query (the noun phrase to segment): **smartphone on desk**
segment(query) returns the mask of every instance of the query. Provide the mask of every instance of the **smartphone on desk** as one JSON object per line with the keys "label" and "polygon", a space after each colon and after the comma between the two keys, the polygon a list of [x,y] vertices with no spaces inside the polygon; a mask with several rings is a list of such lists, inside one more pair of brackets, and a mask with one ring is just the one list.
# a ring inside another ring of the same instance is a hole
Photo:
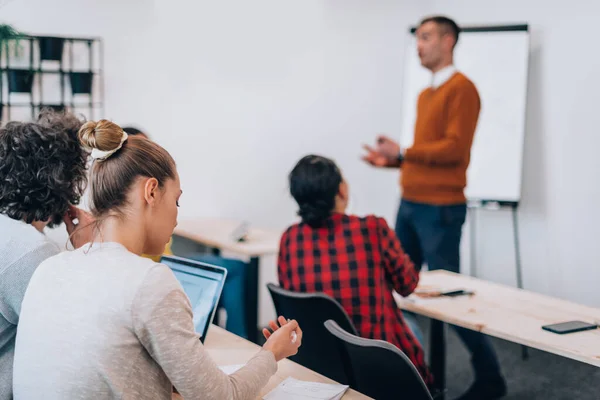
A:
{"label": "smartphone on desk", "polygon": [[466,296],[470,296],[474,294],[474,292],[469,290],[463,289],[458,289],[440,290],[436,288],[435,289],[431,288],[425,289],[421,288],[416,290],[415,293],[418,296],[424,298],[439,298],[443,296],[448,297]]}
{"label": "smartphone on desk", "polygon": [[599,325],[587,323],[582,321],[568,321],[566,322],[560,323],[542,326],[542,329],[551,332],[559,334],[565,334],[583,331],[597,329]]}

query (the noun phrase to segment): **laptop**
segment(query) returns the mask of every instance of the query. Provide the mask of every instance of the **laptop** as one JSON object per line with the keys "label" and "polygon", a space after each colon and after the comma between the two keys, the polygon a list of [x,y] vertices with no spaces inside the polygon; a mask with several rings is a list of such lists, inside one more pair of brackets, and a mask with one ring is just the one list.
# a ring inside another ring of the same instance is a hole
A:
{"label": "laptop", "polygon": [[213,320],[226,278],[228,272],[224,268],[175,256],[161,256],[161,263],[167,265],[172,271],[182,286],[190,301],[193,312],[193,321],[196,332],[200,334],[200,340],[204,343],[209,328]]}

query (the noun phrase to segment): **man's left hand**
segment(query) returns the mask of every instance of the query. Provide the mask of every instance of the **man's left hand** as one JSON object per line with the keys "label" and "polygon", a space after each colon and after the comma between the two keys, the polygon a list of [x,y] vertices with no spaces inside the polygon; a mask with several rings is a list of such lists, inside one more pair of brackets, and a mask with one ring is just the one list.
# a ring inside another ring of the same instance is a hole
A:
{"label": "man's left hand", "polygon": [[401,150],[400,145],[396,142],[390,138],[384,135],[379,135],[377,138],[377,149],[376,147],[377,152],[385,157],[389,160],[396,160],[400,154]]}

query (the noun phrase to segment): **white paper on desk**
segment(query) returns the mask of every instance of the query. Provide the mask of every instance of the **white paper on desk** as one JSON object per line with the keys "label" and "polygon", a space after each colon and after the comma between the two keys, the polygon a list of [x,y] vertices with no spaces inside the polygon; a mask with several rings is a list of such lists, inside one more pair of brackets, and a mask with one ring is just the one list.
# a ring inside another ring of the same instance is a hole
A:
{"label": "white paper on desk", "polygon": [[264,400],[310,400],[314,399],[327,400],[340,400],[347,390],[350,386],[337,384],[327,384],[315,382],[306,382],[289,377],[285,380],[273,390],[263,397]]}
{"label": "white paper on desk", "polygon": [[219,367],[222,371],[228,375],[230,375],[234,373],[241,368],[245,366],[245,364],[239,364],[237,365],[231,365],[221,366]]}
{"label": "white paper on desk", "polygon": [[403,297],[395,291],[393,295],[398,305],[401,305],[401,303],[410,303],[414,304],[425,305],[430,303],[434,303],[442,301],[446,301],[453,298],[447,296],[429,297],[423,297],[413,293],[407,297]]}

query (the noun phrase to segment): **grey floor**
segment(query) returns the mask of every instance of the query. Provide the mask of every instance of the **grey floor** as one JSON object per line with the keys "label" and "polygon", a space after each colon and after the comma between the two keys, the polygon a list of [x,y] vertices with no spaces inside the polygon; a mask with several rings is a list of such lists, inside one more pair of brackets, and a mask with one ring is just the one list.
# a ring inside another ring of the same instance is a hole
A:
{"label": "grey floor", "polygon": [[[508,384],[508,394],[506,400],[528,399],[587,400],[600,400],[600,368],[529,348],[529,357],[526,361],[521,359],[521,346],[503,340],[492,338],[494,346],[498,354],[502,369]],[[459,338],[451,329],[447,329],[447,375],[446,379],[448,391],[447,399],[451,400],[459,395],[471,384],[472,374],[469,361],[469,355]],[[429,319],[423,318],[418,320],[424,332],[428,339]],[[597,350],[600,357],[600,343]]]}

